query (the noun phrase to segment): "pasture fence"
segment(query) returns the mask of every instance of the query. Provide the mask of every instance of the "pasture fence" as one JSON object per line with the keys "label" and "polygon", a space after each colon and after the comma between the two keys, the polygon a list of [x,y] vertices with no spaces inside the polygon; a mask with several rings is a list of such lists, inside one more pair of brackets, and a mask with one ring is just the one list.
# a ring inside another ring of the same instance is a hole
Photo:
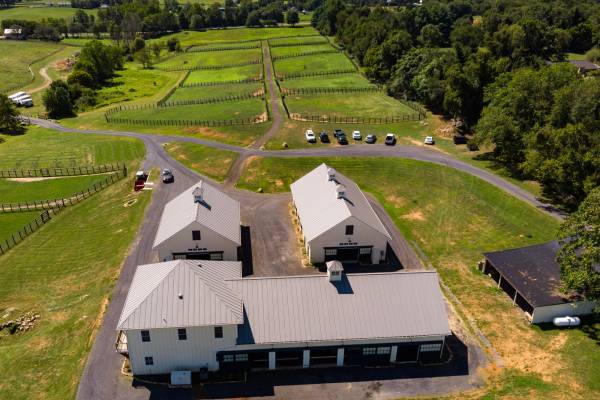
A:
{"label": "pasture fence", "polygon": [[89,186],[88,188],[73,194],[67,197],[32,201],[13,203],[0,203],[0,213],[8,213],[27,212],[41,210],[46,210],[74,205],[86,199],[92,195],[104,189],[123,178],[127,176],[127,169],[125,166],[123,169],[109,175],[105,178]]}
{"label": "pasture fence", "polygon": [[237,80],[224,81],[212,82],[197,82],[187,83],[184,81],[179,84],[179,87],[193,87],[216,86],[220,86],[237,84],[241,84],[257,82],[262,80],[262,73],[256,77]]}
{"label": "pasture fence", "polygon": [[157,67],[157,69],[168,72],[181,71],[211,70],[218,70],[238,67],[250,65],[261,64],[263,60],[259,59],[237,63],[224,64],[220,65],[212,66],[194,66],[190,67],[182,66],[171,66]]}
{"label": "pasture fence", "polygon": [[191,71],[186,71],[185,75],[179,80],[177,85],[173,86],[164,96],[157,101],[157,104],[162,104],[166,102],[181,85],[188,78]]}
{"label": "pasture fence", "polygon": [[304,95],[325,94],[348,93],[354,93],[377,92],[383,92],[383,89],[381,87],[373,86],[367,87],[318,87],[296,88],[289,89],[285,88],[281,88],[281,92],[284,96],[291,95]]}
{"label": "pasture fence", "polygon": [[112,164],[94,165],[71,167],[56,167],[48,168],[24,169],[0,170],[0,178],[22,178],[45,177],[54,177],[75,176],[101,174],[121,171],[127,167],[123,164],[119,163],[114,163]]}
{"label": "pasture fence", "polygon": [[167,107],[187,105],[212,104],[226,102],[247,100],[250,99],[264,96],[264,90],[261,88],[255,92],[251,92],[240,94],[234,95],[230,95],[218,97],[193,99],[173,101],[165,102],[160,104],[161,107]]}
{"label": "pasture fence", "polygon": [[322,76],[337,75],[348,74],[352,74],[356,73],[356,69],[338,69],[334,70],[326,71],[302,72],[286,74],[277,74],[277,79],[284,80],[295,79],[307,77]]}
{"label": "pasture fence", "polygon": [[190,53],[203,52],[218,52],[236,50],[240,50],[260,48],[261,46],[260,41],[259,43],[250,45],[231,46],[211,47],[205,48],[201,48],[204,46],[194,46],[188,47],[185,51]]}
{"label": "pasture fence", "polygon": [[48,222],[63,209],[58,207],[48,210],[44,210],[40,215],[25,225],[16,232],[12,233],[9,237],[0,241],[0,255],[6,254],[9,250],[15,246]]}
{"label": "pasture fence", "polygon": [[106,121],[109,123],[136,125],[148,127],[165,127],[170,126],[193,127],[199,126],[208,127],[236,126],[241,125],[250,125],[268,121],[268,112],[259,116],[241,119],[219,120],[177,120],[173,119],[163,120],[157,119],[147,120],[113,117],[105,114]]}
{"label": "pasture fence", "polygon": [[312,40],[308,40],[308,41],[295,42],[279,43],[269,43],[270,48],[285,47],[303,46],[320,45],[327,44],[327,41],[323,40],[316,41]]}
{"label": "pasture fence", "polygon": [[291,120],[324,123],[351,124],[368,124],[375,125],[395,123],[411,121],[417,121],[423,119],[422,114],[418,113],[395,115],[396,116],[376,117],[355,117],[331,115],[312,115],[292,112],[288,114]]}
{"label": "pasture fence", "polygon": [[319,50],[303,52],[293,53],[277,56],[272,56],[273,61],[285,59],[294,58],[305,56],[316,55],[321,54],[325,54],[340,53],[340,51],[335,49],[331,49],[327,50]]}

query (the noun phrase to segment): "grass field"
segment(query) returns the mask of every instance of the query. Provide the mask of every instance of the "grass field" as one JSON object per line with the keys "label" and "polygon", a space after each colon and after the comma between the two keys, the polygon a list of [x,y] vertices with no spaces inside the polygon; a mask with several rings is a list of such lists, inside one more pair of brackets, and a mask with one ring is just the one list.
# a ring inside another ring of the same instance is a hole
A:
{"label": "grass field", "polygon": [[159,107],[149,108],[142,110],[127,110],[118,112],[111,115],[116,118],[123,118],[136,120],[224,120],[253,118],[265,113],[265,105],[263,99],[257,98],[242,101],[208,104],[190,105],[171,107]]}
{"label": "grass field", "polygon": [[0,136],[6,141],[0,144],[0,169],[21,169],[51,167],[68,167],[84,165],[95,165],[118,162],[128,162],[142,158],[145,153],[143,143],[135,139],[113,137],[101,135],[86,135],[71,133],[63,133],[52,130],[35,127],[30,127],[25,135],[17,136]]}
{"label": "grass field", "polygon": [[[327,53],[323,54],[317,54],[308,56],[304,56],[285,59],[275,61],[274,64],[276,74],[281,75],[296,73],[300,73],[322,71],[345,70],[354,68],[352,63],[343,53]],[[311,46],[305,46],[306,52]]]}
{"label": "grass field", "polygon": [[[42,211],[37,211],[35,212],[4,213],[0,213],[0,243],[2,243],[11,235],[15,233],[26,225],[30,222],[39,217]],[[6,245],[3,245],[3,248],[6,248]],[[1,265],[1,259],[0,262]]]}
{"label": "grass field", "polygon": [[240,47],[255,48],[260,49],[260,40],[250,42],[230,43],[210,43],[199,45],[192,46],[188,49],[186,51],[196,52],[200,51],[204,51],[217,48],[220,49],[236,49]]}
{"label": "grass field", "polygon": [[32,77],[28,69],[28,65],[40,59],[47,57],[52,53],[62,49],[62,45],[48,42],[18,41],[12,41],[2,40],[0,43],[0,54],[3,54],[0,58],[0,71],[2,71],[0,78],[0,91],[2,91],[16,88],[28,85],[32,82]]}
{"label": "grass field", "polygon": [[161,63],[155,65],[156,68],[190,68],[204,66],[220,66],[260,60],[261,56],[261,48],[254,48],[252,49],[203,52],[196,52],[182,53]]}
{"label": "grass field", "polygon": [[189,168],[203,175],[220,182],[225,180],[233,163],[239,154],[229,151],[216,149],[191,143],[183,142],[177,142],[164,145],[168,154]]}
{"label": "grass field", "polygon": [[161,41],[165,41],[172,37],[178,38],[182,46],[197,45],[222,42],[238,42],[250,40],[256,40],[287,36],[298,36],[315,35],[319,33],[313,28],[309,26],[303,26],[301,27],[251,28],[237,28],[210,30],[204,32],[190,31],[186,31],[166,36],[160,38]]}
{"label": "grass field", "polygon": [[[7,19],[16,19],[38,21],[50,18],[63,18],[68,21],[76,13],[77,9],[68,7],[42,7],[35,5],[37,6],[19,6],[0,10],[0,21]],[[89,10],[85,9],[86,14],[97,16],[97,10]]]}
{"label": "grass field", "polygon": [[349,88],[371,87],[376,86],[361,75],[356,73],[349,73],[349,74],[309,77],[305,77],[297,79],[281,80],[280,83],[281,87],[290,89],[299,88],[322,87],[329,87],[333,88],[340,87]]}
{"label": "grass field", "polygon": [[328,42],[326,37],[316,34],[313,36],[300,36],[284,38],[277,38],[269,39],[269,45],[272,47],[280,46],[297,45],[301,45],[305,43],[317,44],[320,43],[327,44]]}
{"label": "grass field", "polygon": [[264,88],[262,82],[256,82],[254,83],[249,83],[225,85],[213,86],[183,87],[178,88],[168,99],[168,101],[180,101],[205,98],[222,97],[233,95],[240,95],[250,93],[254,93]]}
{"label": "grass field", "polygon": [[549,329],[531,326],[512,304],[510,298],[497,288],[490,278],[481,274],[475,267],[483,252],[538,243],[551,239],[557,227],[557,221],[495,187],[467,174],[433,164],[403,159],[365,158],[254,158],[246,165],[239,186],[251,190],[261,188],[267,192],[287,191],[291,182],[324,161],[356,181],[364,189],[377,197],[406,238],[420,247],[438,271],[444,281],[465,306],[465,312],[472,317],[502,357],[506,365],[505,369],[483,372],[488,378],[488,387],[472,394],[460,394],[450,398],[493,399],[507,398],[584,399],[597,398],[600,391],[600,353],[597,348],[597,338],[600,333],[600,322],[587,323],[581,328],[566,330]]}
{"label": "grass field", "polygon": [[203,70],[191,71],[188,77],[183,84],[190,84],[206,82],[223,82],[241,80],[258,77],[262,72],[262,65],[258,64],[249,65],[240,67],[227,68],[219,70]]}
{"label": "grass field", "polygon": [[30,201],[35,201],[67,197],[75,193],[86,189],[95,183],[106,178],[105,174],[100,175],[78,176],[42,180],[30,182],[16,180],[0,179],[0,203],[14,203]]}
{"label": "grass field", "polygon": [[279,56],[294,55],[308,52],[325,51],[329,51],[334,49],[326,42],[322,44],[307,46],[297,46],[275,47],[271,47],[271,53],[273,57]]}

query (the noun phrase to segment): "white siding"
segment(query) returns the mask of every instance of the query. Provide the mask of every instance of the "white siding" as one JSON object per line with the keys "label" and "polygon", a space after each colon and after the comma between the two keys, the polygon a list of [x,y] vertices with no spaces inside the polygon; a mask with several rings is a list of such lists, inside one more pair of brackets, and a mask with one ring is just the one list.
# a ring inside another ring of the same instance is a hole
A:
{"label": "white siding", "polygon": [[[172,253],[186,252],[197,247],[201,249],[207,249],[202,252],[223,251],[223,261],[237,261],[237,249],[238,245],[234,242],[220,235],[209,228],[204,226],[197,222],[193,222],[182,230],[156,247],[160,261],[173,260]],[[199,230],[201,234],[201,240],[198,241],[192,240],[192,230]]]}
{"label": "white siding", "polygon": [[557,317],[570,316],[578,316],[591,314],[596,303],[594,302],[583,301],[583,302],[568,303],[550,306],[536,307],[534,310],[531,322],[536,323],[552,322],[553,319]]}
{"label": "white siding", "polygon": [[[378,264],[381,258],[385,258],[388,239],[384,234],[374,229],[352,216],[307,243],[307,253],[308,251],[311,263],[321,263],[325,261],[324,247],[346,247],[339,244],[351,242],[353,245],[347,247],[364,246],[373,246],[372,255],[372,264]],[[354,225],[354,231],[353,235],[346,235],[345,232],[346,225]],[[383,250],[383,257],[379,256]]]}
{"label": "white siding", "polygon": [[[237,325],[223,326],[223,338],[214,338],[214,327],[210,326],[202,327],[187,327],[187,340],[179,340],[177,328],[154,329],[150,331],[150,342],[142,342],[140,330],[132,330],[126,331],[129,354],[133,375],[144,375],[169,373],[174,370],[188,370],[197,371],[204,366],[211,370],[216,370],[220,367],[215,356],[218,351],[234,347],[237,336]],[[145,358],[149,356],[153,357],[154,366],[145,366]]]}

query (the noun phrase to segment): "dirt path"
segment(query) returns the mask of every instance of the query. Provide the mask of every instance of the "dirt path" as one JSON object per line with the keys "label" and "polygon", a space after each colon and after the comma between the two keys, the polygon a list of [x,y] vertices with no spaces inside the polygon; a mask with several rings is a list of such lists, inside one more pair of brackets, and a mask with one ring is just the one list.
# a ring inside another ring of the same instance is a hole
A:
{"label": "dirt path", "polygon": [[51,77],[50,77],[47,72],[47,68],[51,65],[49,63],[48,65],[44,67],[39,70],[39,74],[41,75],[44,80],[44,82],[39,86],[30,90],[29,91],[30,94],[38,92],[43,90],[47,88],[52,82],[52,81]]}
{"label": "dirt path", "polygon": [[[262,45],[265,79],[267,84],[268,94],[268,105],[271,112],[272,124],[269,130],[250,146],[251,149],[259,149],[267,143],[273,136],[277,134],[282,124],[283,118],[281,111],[278,93],[278,89],[275,83],[275,75],[270,52],[270,49],[267,41],[263,41]],[[231,168],[228,176],[224,184],[227,187],[233,187],[240,179],[243,168],[248,156],[247,154],[241,153],[237,158]]]}

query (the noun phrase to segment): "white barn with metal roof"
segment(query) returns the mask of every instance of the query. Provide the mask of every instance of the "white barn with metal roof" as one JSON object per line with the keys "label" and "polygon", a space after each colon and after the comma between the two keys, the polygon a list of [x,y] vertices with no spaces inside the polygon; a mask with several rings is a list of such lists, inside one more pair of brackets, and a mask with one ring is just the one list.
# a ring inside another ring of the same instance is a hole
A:
{"label": "white barn with metal roof", "polygon": [[117,327],[119,334],[117,350],[129,357],[134,375],[163,374],[178,370],[230,370],[271,369],[282,367],[305,368],[320,365],[342,366],[394,364],[408,362],[439,362],[444,352],[445,337],[451,334],[445,303],[440,291],[437,273],[430,271],[361,274],[344,274],[340,263],[328,263],[329,274],[281,277],[241,278],[241,263],[214,261],[177,260],[168,262],[138,266]]}
{"label": "white barn with metal roof", "polygon": [[176,259],[196,259],[238,261],[238,249],[241,245],[240,203],[205,182],[201,181],[192,186],[165,205],[156,235],[153,248],[158,252],[159,260],[166,261]]}
{"label": "white barn with metal roof", "polygon": [[325,164],[322,164],[290,185],[296,212],[298,216],[306,249],[310,262],[321,263],[337,259],[343,263],[354,263],[377,264],[386,259],[387,244],[391,237],[364,194],[352,180]]}

